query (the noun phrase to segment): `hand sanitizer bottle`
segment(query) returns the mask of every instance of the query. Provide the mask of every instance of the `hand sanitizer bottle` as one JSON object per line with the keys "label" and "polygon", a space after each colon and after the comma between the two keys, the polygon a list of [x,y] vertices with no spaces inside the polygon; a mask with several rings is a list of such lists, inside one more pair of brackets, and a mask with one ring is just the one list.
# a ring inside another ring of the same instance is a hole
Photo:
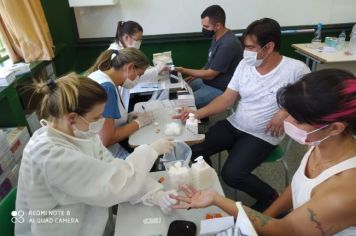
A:
{"label": "hand sanitizer bottle", "polygon": [[346,35],[345,30],[343,30],[340,34],[337,41],[336,49],[340,51],[341,50],[343,49],[345,45]]}
{"label": "hand sanitizer bottle", "polygon": [[312,43],[312,47],[315,49],[320,49],[321,47],[321,37],[322,23],[318,23],[317,25],[317,29],[314,34],[314,37],[311,42]]}
{"label": "hand sanitizer bottle", "polygon": [[348,48],[347,53],[351,54],[355,54],[356,56],[356,24],[355,24],[350,35],[350,40]]}
{"label": "hand sanitizer bottle", "polygon": [[198,135],[198,121],[199,120],[195,119],[195,115],[193,113],[189,113],[189,117],[186,121],[186,126],[185,124],[186,130],[186,137],[189,139],[196,139]]}
{"label": "hand sanitizer bottle", "polygon": [[193,163],[191,167],[192,179],[194,187],[200,190],[208,189],[212,186],[214,179],[214,169],[207,164],[203,158],[203,156],[199,156],[199,157],[195,159],[196,163]]}

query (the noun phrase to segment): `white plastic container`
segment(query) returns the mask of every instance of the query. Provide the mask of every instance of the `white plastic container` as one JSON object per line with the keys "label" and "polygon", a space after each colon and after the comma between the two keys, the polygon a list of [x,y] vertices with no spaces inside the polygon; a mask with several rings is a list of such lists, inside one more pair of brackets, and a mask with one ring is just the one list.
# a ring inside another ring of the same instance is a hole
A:
{"label": "white plastic container", "polygon": [[186,137],[189,139],[195,139],[198,135],[198,121],[199,120],[195,119],[195,115],[193,113],[189,113],[189,117],[186,121]]}
{"label": "white plastic container", "polygon": [[191,171],[188,165],[185,164],[184,161],[174,161],[166,163],[165,162],[165,167],[167,171],[171,187],[171,188],[179,190],[178,189],[180,184],[190,184],[192,183],[191,176]]}
{"label": "white plastic container", "polygon": [[202,156],[199,156],[199,157],[195,159],[196,163],[193,163],[191,167],[192,179],[194,187],[200,190],[208,189],[212,186],[214,179],[214,174],[215,176],[214,170],[211,166],[206,163]]}

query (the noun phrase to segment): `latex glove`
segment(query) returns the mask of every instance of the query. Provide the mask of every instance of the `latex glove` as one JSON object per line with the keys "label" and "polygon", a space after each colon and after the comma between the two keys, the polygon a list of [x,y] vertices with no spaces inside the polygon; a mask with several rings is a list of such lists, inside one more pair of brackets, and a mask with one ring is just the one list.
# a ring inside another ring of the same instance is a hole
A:
{"label": "latex glove", "polygon": [[139,113],[140,112],[133,112],[135,111],[128,113],[128,122],[130,122],[138,117]]}
{"label": "latex glove", "polygon": [[157,62],[159,63],[155,66],[154,66],[158,73],[159,73],[164,69],[166,68],[166,63],[164,62]]}
{"label": "latex glove", "polygon": [[138,123],[139,127],[140,128],[141,128],[151,123],[152,123],[152,118],[150,113],[148,112],[144,112],[142,113],[138,113],[137,115],[137,119],[133,120]]}
{"label": "latex glove", "polygon": [[177,190],[163,191],[160,190],[153,194],[152,199],[152,203],[160,207],[162,212],[165,214],[168,214],[172,212],[172,210],[171,206],[172,206],[178,203],[178,201],[177,200],[170,197],[169,195],[171,194],[175,195],[177,194]]}
{"label": "latex glove", "polygon": [[150,144],[151,147],[160,155],[171,152],[173,148],[175,143],[166,139],[160,139]]}

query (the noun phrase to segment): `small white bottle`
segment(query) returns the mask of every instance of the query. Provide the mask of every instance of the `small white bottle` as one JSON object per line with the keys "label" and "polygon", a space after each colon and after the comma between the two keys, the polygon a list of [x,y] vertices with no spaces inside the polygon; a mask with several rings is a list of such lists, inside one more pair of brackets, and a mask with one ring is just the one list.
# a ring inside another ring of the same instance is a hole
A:
{"label": "small white bottle", "polygon": [[207,164],[203,158],[203,156],[199,156],[199,157],[195,159],[196,163],[193,163],[191,167],[192,179],[192,180],[194,187],[200,190],[208,189],[212,186],[214,179],[214,169]]}
{"label": "small white bottle", "polygon": [[356,31],[353,31],[350,36],[350,40],[349,45],[347,52],[350,54],[356,55]]}
{"label": "small white bottle", "polygon": [[198,135],[198,121],[199,120],[195,119],[195,115],[193,113],[189,113],[189,117],[186,121],[186,126],[185,124],[186,130],[186,137],[189,139],[196,139]]}
{"label": "small white bottle", "polygon": [[346,35],[345,30],[343,30],[340,34],[337,41],[336,49],[339,51],[343,49],[345,45]]}

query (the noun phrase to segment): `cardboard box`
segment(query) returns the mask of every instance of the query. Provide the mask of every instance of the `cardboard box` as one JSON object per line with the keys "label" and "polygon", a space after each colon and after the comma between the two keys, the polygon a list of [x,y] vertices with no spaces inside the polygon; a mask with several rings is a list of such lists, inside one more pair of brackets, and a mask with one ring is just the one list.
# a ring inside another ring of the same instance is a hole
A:
{"label": "cardboard box", "polygon": [[6,178],[2,180],[0,180],[0,200],[6,196],[11,190],[13,187],[10,179]]}
{"label": "cardboard box", "polygon": [[0,129],[6,133],[6,139],[10,147],[10,152],[14,155],[16,162],[19,162],[22,156],[23,151],[25,146],[29,140],[30,136],[28,131],[26,127],[18,127],[14,128],[8,128]]}
{"label": "cardboard box", "polygon": [[17,163],[15,158],[13,154],[12,154],[10,150],[8,150],[8,152],[2,156],[0,156],[0,180],[6,172],[14,167],[16,164]]}
{"label": "cardboard box", "polygon": [[20,165],[20,163],[17,163],[12,169],[7,171],[4,176],[0,178],[0,200],[6,196],[13,188],[17,186],[19,173]]}
{"label": "cardboard box", "polygon": [[7,153],[10,149],[10,147],[7,141],[6,137],[6,133],[4,131],[0,130],[0,158]]}

